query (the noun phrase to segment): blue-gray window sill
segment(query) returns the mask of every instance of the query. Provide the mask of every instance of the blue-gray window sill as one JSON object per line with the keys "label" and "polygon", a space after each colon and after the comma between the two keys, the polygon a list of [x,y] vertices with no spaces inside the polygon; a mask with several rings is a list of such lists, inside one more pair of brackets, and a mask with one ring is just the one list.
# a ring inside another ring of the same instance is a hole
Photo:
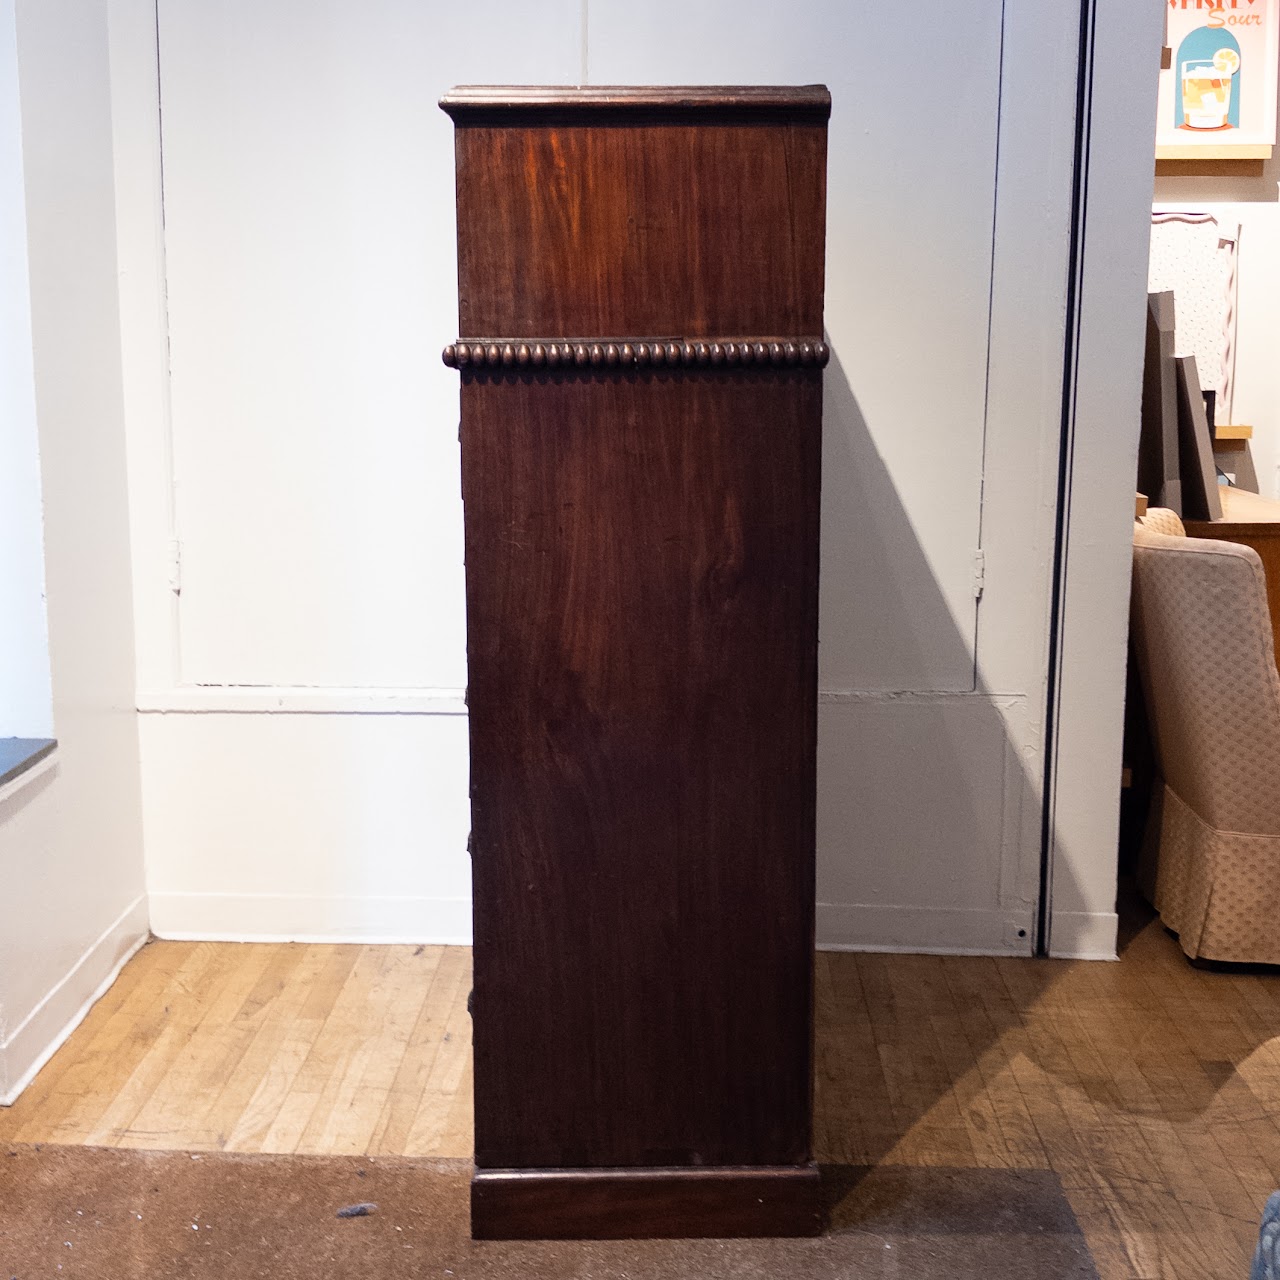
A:
{"label": "blue-gray window sill", "polygon": [[14,784],[35,769],[53,753],[57,745],[56,739],[46,738],[12,738],[0,738],[0,796],[11,794]]}

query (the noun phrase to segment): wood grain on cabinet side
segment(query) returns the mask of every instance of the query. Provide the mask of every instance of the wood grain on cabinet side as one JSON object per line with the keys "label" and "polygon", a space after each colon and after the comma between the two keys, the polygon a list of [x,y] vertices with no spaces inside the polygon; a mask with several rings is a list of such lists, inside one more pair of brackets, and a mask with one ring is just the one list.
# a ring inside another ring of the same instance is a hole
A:
{"label": "wood grain on cabinet side", "polygon": [[655,125],[643,128],[593,127],[587,112],[582,123],[518,127],[475,125],[456,130],[459,243],[459,316],[461,337],[500,335],[511,338],[560,335],[607,338],[641,334],[688,339],[766,334],[811,337],[822,335],[824,257],[826,134],[825,125]]}
{"label": "wood grain on cabinet side", "polygon": [[476,1157],[481,1168],[799,1164],[810,1159],[820,373],[799,371],[463,381],[463,444],[474,841]]}

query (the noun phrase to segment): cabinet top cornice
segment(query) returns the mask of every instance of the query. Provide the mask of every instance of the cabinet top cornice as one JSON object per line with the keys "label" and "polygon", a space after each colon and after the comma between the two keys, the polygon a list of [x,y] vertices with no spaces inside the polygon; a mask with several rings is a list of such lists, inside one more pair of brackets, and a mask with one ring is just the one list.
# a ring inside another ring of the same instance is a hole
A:
{"label": "cabinet top cornice", "polygon": [[456,86],[444,95],[439,104],[458,124],[486,118],[600,113],[651,116],[690,115],[749,119],[755,116],[798,118],[820,123],[830,116],[831,96],[824,85],[787,86]]}

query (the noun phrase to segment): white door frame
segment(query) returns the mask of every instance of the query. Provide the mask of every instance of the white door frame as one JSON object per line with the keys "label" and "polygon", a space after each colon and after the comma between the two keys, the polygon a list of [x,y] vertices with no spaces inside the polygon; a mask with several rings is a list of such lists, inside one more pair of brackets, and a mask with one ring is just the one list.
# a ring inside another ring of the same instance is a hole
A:
{"label": "white door frame", "polygon": [[1068,298],[1063,425],[1046,745],[1044,847],[1039,948],[1043,954],[1113,959],[1116,952],[1115,892],[1131,557],[1131,515],[1138,440],[1150,215],[1154,180],[1154,136],[1163,8],[1160,0],[1083,0],[1072,266]]}

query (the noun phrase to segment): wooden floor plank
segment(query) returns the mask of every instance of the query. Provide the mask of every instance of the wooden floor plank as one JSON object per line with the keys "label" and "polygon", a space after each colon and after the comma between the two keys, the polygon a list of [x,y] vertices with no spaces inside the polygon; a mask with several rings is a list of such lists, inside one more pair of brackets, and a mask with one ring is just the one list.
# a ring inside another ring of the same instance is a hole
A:
{"label": "wooden floor plank", "polygon": [[[209,1101],[206,1085],[230,1060],[229,1041],[235,1036],[234,1018],[275,957],[276,949],[265,944],[232,944],[232,967],[211,984],[206,998],[194,1001],[200,1015],[191,1028],[172,1026],[161,1036],[169,1041],[164,1052],[147,1056],[147,1070],[135,1073],[134,1082],[139,1086],[130,1093],[122,1093],[90,1139],[106,1145],[144,1149],[171,1145],[180,1138],[201,1143],[204,1133],[190,1122],[193,1109],[200,1114]],[[138,1106],[131,1106],[136,1095]]]}
{"label": "wooden floor plank", "polygon": [[[361,947],[348,945],[333,948],[323,961],[319,973],[305,992],[299,1008],[276,1043],[275,1052],[265,1063],[257,1085],[238,1118],[223,1117],[222,1125],[229,1128],[223,1148],[234,1151],[257,1152],[268,1150],[267,1139],[291,1095],[294,1083],[360,955]],[[292,1106],[295,1113],[301,1109],[296,1101]]]}
{"label": "wooden floor plank", "polygon": [[1048,1168],[1049,1161],[1031,1113],[1010,1062],[1003,1034],[1012,1026],[1008,1019],[997,1021],[982,994],[995,980],[995,970],[985,958],[957,958],[957,962],[946,966],[947,985],[976,1070],[981,1078],[1012,1167]]}
{"label": "wooden floor plank", "polygon": [[832,953],[825,956],[830,998],[816,1029],[815,1046],[818,1068],[826,1082],[827,1109],[815,1115],[815,1134],[826,1135],[814,1147],[819,1160],[855,1164],[877,1164],[900,1137],[871,1024],[871,1020],[856,954]]}
{"label": "wooden floor plank", "polygon": [[469,1156],[472,1149],[471,1135],[453,1134],[452,1144],[446,1141],[452,1104],[471,1065],[471,1020],[467,1008],[467,988],[460,984],[455,991],[442,1036],[429,1071],[418,1111],[407,1138],[405,1154],[420,1156]]}
{"label": "wooden floor plank", "polygon": [[870,1031],[875,1044],[897,1133],[896,1140],[884,1159],[890,1163],[972,1166],[976,1159],[953,1098],[949,1097],[945,1074],[937,1060],[936,1049],[919,1033],[924,1004],[918,1000],[904,962],[923,958],[860,953],[856,959],[870,1017]]}
{"label": "wooden floor plank", "polygon": [[429,1077],[458,996],[470,989],[471,962],[469,949],[458,947],[441,948],[405,1052],[401,1058],[368,1145],[369,1152],[376,1154],[402,1154],[407,1150],[409,1135],[422,1104]]}
{"label": "wooden floor plank", "polygon": [[[232,967],[232,957],[226,949],[212,944],[184,945],[181,960],[174,969],[149,970],[140,978],[134,978],[131,965],[125,972],[133,986],[112,1015],[86,1045],[69,1041],[49,1065],[68,1060],[67,1070],[58,1077],[52,1104],[34,1115],[15,1136],[24,1141],[88,1142],[102,1127],[103,1118],[127,1089],[141,1102],[145,1098],[146,1082],[155,1080],[167,1035],[175,1043],[195,1027],[211,978]],[[118,1109],[122,1114],[129,1109],[122,1104]]]}
{"label": "wooden floor plank", "polygon": [[221,1081],[210,1082],[210,1101],[202,1121],[203,1137],[209,1149],[225,1149],[263,1086],[311,991],[334,959],[336,947],[325,945],[287,947],[267,977],[280,983],[275,991],[252,993],[237,1020],[252,1023],[242,1055]]}
{"label": "wooden floor plank", "polygon": [[341,1083],[333,1093],[328,1109],[318,1108],[299,1142],[298,1151],[349,1154],[363,1153],[369,1148],[410,1040],[439,959],[439,948],[428,955],[424,949],[383,947],[384,959],[370,997],[371,1008],[379,1014],[377,1023],[365,1029],[359,1049],[348,1059]]}
{"label": "wooden floor plank", "polygon": [[359,946],[356,951],[355,961],[295,1072],[278,1111],[260,1147],[267,1152],[286,1153],[297,1151],[318,1113],[322,1122],[342,1088],[352,1061],[364,1053],[365,1032],[375,1024],[379,1011],[371,1001],[382,964],[381,947]]}
{"label": "wooden floor plank", "polygon": [[241,1005],[232,1018],[216,1021],[206,1034],[189,1044],[170,1069],[133,1125],[137,1132],[123,1136],[119,1145],[153,1149],[161,1135],[175,1129],[182,1134],[183,1148],[195,1151],[220,1150],[226,1138],[221,1129],[232,1106],[239,1115],[238,1097],[234,1089],[241,1061],[262,1027],[279,1025],[282,1011],[278,1004],[288,991],[299,989],[298,970],[307,952],[297,945],[283,945],[243,950],[244,970],[224,997],[226,1009],[248,988]]}
{"label": "wooden floor plank", "polygon": [[196,944],[176,944],[172,946],[145,946],[133,957],[124,974],[91,1009],[63,1047],[41,1071],[13,1106],[0,1109],[0,1140],[16,1139],[30,1117],[35,1119],[35,1132],[47,1132],[86,1091],[86,1084],[95,1080],[106,1063],[118,1057],[119,1047],[139,1017],[155,1005],[157,991],[164,988],[190,956]]}

